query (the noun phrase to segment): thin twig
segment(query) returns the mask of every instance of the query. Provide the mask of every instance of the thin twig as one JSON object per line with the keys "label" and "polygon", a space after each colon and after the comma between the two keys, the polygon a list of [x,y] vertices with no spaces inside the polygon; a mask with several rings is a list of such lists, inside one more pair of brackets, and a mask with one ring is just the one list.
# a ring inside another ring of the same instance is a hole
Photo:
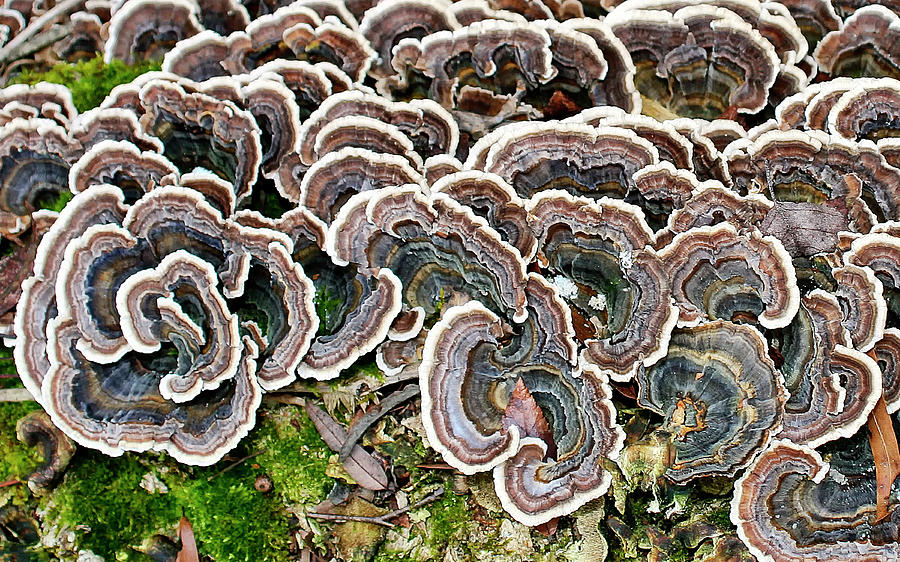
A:
{"label": "thin twig", "polygon": [[349,522],[347,521],[369,523],[393,528],[395,524],[388,521],[411,510],[415,509],[432,502],[439,498],[444,492],[443,487],[439,487],[433,492],[418,502],[400,509],[395,510],[380,516],[364,516],[344,515],[312,512],[307,514],[307,516],[315,519],[327,520],[339,522]]}
{"label": "thin twig", "polygon": [[264,449],[250,454],[233,462],[218,472],[208,477],[207,481],[210,482],[215,478],[234,468],[240,464],[263,453]]}
{"label": "thin twig", "polygon": [[11,479],[4,482],[0,483],[0,488],[2,488],[15,485],[23,484],[24,482],[20,480],[16,479]]}
{"label": "thin twig", "polygon": [[406,370],[397,375],[389,376],[384,379],[381,385],[366,392],[366,394],[371,394],[376,393],[389,386],[395,385],[395,384],[419,378],[418,371],[414,369]]}
{"label": "thin twig", "polygon": [[0,50],[0,64],[5,64],[16,59],[15,54],[19,51],[19,47],[23,45],[27,42],[47,25],[60,17],[66,16],[70,13],[80,8],[84,4],[84,0],[64,0],[49,10],[43,15],[33,21]]}
{"label": "thin twig", "polygon": [[356,444],[369,427],[389,411],[395,407],[405,402],[420,393],[420,387],[416,384],[411,384],[385,398],[374,408],[362,416],[349,428],[347,437],[340,450],[338,459],[342,462],[348,458]]}
{"label": "thin twig", "polygon": [[35,399],[26,388],[13,388],[11,389],[0,389],[0,402],[19,402],[32,401]]}

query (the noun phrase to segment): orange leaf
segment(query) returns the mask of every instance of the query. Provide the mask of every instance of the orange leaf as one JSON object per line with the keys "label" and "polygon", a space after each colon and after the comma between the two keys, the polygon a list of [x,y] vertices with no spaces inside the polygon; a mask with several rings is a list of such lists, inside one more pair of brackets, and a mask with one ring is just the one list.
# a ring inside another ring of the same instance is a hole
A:
{"label": "orange leaf", "polygon": [[879,521],[888,516],[889,498],[894,480],[900,475],[900,451],[890,416],[887,412],[884,398],[880,398],[870,416],[867,425],[869,432],[869,440],[875,463],[877,490],[876,516]]}
{"label": "orange leaf", "polygon": [[181,541],[182,547],[176,558],[176,562],[199,562],[199,555],[192,527],[190,521],[183,515],[179,523],[177,532],[179,540]]}
{"label": "orange leaf", "polygon": [[535,437],[544,441],[547,445],[547,455],[556,458],[556,446],[552,431],[542,411],[521,378],[519,378],[510,398],[502,420],[503,429],[508,429],[512,426],[518,426],[521,436]]}

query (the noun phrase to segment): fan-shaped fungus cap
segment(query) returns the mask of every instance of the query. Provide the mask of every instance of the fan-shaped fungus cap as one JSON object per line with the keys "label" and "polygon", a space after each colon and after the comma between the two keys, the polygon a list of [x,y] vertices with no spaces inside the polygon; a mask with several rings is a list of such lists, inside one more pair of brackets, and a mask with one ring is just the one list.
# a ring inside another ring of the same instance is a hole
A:
{"label": "fan-shaped fungus cap", "polygon": [[708,227],[698,227],[678,235],[659,255],[668,272],[672,288],[672,295],[680,309],[679,325],[691,325],[709,319],[754,321],[766,328],[777,328],[786,326],[796,314],[800,301],[795,271],[790,258],[780,241],[771,237],[762,237],[755,231],[748,234],[738,234],[732,225],[726,223]]}
{"label": "fan-shaped fungus cap", "polygon": [[386,154],[380,154],[361,148],[347,147],[335,152],[331,152],[313,164],[304,175],[299,187],[285,186],[284,196],[291,200],[299,202],[319,218],[329,224],[333,221],[341,206],[353,195],[363,191],[409,184],[416,184],[424,188],[426,180],[401,156]]}
{"label": "fan-shaped fungus cap", "polygon": [[840,30],[830,32],[821,40],[815,50],[814,55],[822,71],[835,76],[888,76],[900,78],[900,23],[900,16],[886,7],[878,5],[868,5],[854,12],[845,22]]}
{"label": "fan-shaped fungus cap", "polygon": [[431,185],[431,193],[445,193],[458,202],[470,208],[477,215],[485,219],[489,225],[497,231],[503,239],[517,249],[526,261],[530,261],[536,250],[536,240],[528,223],[528,214],[525,208],[525,203],[502,178],[494,174],[473,170],[467,170],[445,175]]}
{"label": "fan-shaped fungus cap", "polygon": [[102,27],[103,23],[97,15],[83,11],[78,11],[71,15],[72,28],[70,34],[53,44],[53,51],[61,61],[73,62],[90,59],[103,50],[104,45]]}
{"label": "fan-shaped fungus cap", "polygon": [[46,82],[39,82],[33,85],[17,84],[0,89],[0,107],[5,107],[14,101],[36,110],[35,117],[46,104],[51,104],[59,108],[60,125],[66,126],[78,113],[74,105],[71,92],[68,88],[62,85]]}
{"label": "fan-shaped fungus cap", "polygon": [[16,119],[0,128],[0,210],[19,216],[25,216],[41,207],[41,201],[54,201],[60,194],[68,191],[68,176],[70,165],[79,155],[80,147],[70,140],[65,130],[54,122],[43,119],[24,120]]}
{"label": "fan-shaped fungus cap", "polygon": [[121,191],[111,186],[95,186],[90,190],[75,195],[65,208],[62,214],[40,241],[34,263],[34,275],[23,283],[23,291],[16,309],[14,329],[16,340],[14,355],[17,371],[24,385],[35,398],[44,405],[41,392],[41,384],[49,367],[47,325],[56,315],[55,285],[67,245],[95,224],[121,223],[126,211],[123,205],[124,197]]}
{"label": "fan-shaped fungus cap", "polygon": [[841,314],[840,306],[835,296],[820,290],[815,290],[802,299],[801,308],[793,323],[785,329],[780,351],[785,360],[782,367],[790,397],[785,407],[783,429],[780,435],[794,442],[816,447],[839,438],[852,436],[864,424],[882,393],[881,374],[875,361],[867,355],[848,347],[849,342],[840,324]]}
{"label": "fan-shaped fungus cap", "polygon": [[840,29],[843,23],[836,13],[831,1],[827,0],[781,0],[780,3],[786,7],[812,48],[828,33]]}
{"label": "fan-shaped fungus cap", "polygon": [[692,328],[673,332],[666,356],[651,367],[638,369],[636,377],[639,390],[637,399],[640,405],[665,417],[662,429],[670,434],[675,450],[674,462],[666,469],[666,476],[679,484],[701,476],[719,475],[732,476],[765,447],[780,429],[783,409],[787,396],[781,376],[768,356],[768,348],[762,335],[754,328],[719,320]]}
{"label": "fan-shaped fungus cap", "polygon": [[342,207],[327,233],[325,248],[338,265],[353,263],[364,269],[388,268],[401,280],[404,293],[404,304],[411,308],[421,306],[428,315],[438,310],[441,303],[455,295],[467,295],[481,300],[500,312],[507,312],[514,321],[519,322],[525,319],[525,263],[518,251],[508,244],[482,219],[444,194],[435,194],[430,202],[415,185],[361,192],[355,195]]}
{"label": "fan-shaped fungus cap", "polygon": [[128,64],[133,64],[139,61],[159,59],[180,40],[191,36],[204,29],[198,18],[199,6],[189,0],[130,0],[114,13],[109,23],[108,38],[104,48],[104,58],[107,63],[117,58]]}
{"label": "fan-shaped fungus cap", "polygon": [[178,41],[173,48],[166,53],[162,65],[162,71],[172,73],[198,82],[219,76],[224,76],[228,74],[223,62],[229,54],[229,49],[227,40],[213,30],[204,30],[191,37]]}
{"label": "fan-shaped fungus cap", "polygon": [[[528,198],[539,192],[560,186],[574,195],[585,195],[595,198],[606,196],[624,198],[634,182],[632,177],[637,170],[659,161],[656,147],[629,130],[612,127],[593,127],[581,124],[548,122],[514,124],[498,129],[495,135],[485,137],[471,149],[467,166],[494,173],[504,178],[522,198]],[[472,165],[482,157],[481,153],[486,153],[483,166]]]}
{"label": "fan-shaped fungus cap", "polygon": [[562,296],[571,304],[578,338],[587,345],[587,358],[617,380],[629,381],[639,364],[650,365],[665,355],[669,336],[677,318],[677,310],[671,303],[669,283],[663,263],[649,246],[653,237],[638,208],[609,198],[596,201],[574,197],[561,191],[548,191],[535,196],[528,205],[532,227],[538,240],[537,262],[556,277],[551,278],[560,289]]}
{"label": "fan-shaped fungus cap", "polygon": [[321,24],[314,27],[306,23],[299,23],[285,30],[283,34],[283,41],[300,60],[325,61],[334,64],[349,76],[355,82],[363,82],[372,64],[377,58],[377,54],[366,39],[358,32],[344,25],[333,17],[329,17]]}
{"label": "fan-shaped fungus cap", "polygon": [[638,136],[650,142],[658,150],[660,160],[669,162],[679,169],[693,170],[693,144],[670,124],[665,122],[661,122],[649,116],[628,114],[611,107],[606,106],[586,109],[580,113],[567,119],[566,122],[578,122],[595,125],[618,127],[634,131]]}
{"label": "fan-shaped fungus cap", "polygon": [[896,538],[896,515],[881,522],[874,521],[875,493],[871,477],[853,477],[848,485],[846,476],[830,467],[814,449],[785,440],[776,440],[735,483],[735,493],[731,506],[731,520],[737,527],[737,534],[758,560],[765,562],[814,560],[836,562],[853,559],[863,562],[875,562],[900,558],[900,550]]}
{"label": "fan-shaped fungus cap", "polygon": [[900,134],[900,81],[891,78],[855,80],[855,87],[844,93],[833,106],[828,116],[828,129],[833,133],[851,140],[869,139],[875,141]]}
{"label": "fan-shaped fungus cap", "polygon": [[445,0],[436,1],[416,0],[397,0],[390,2],[381,2],[365,13],[361,21],[359,30],[380,57],[369,73],[379,79],[393,74],[391,63],[393,49],[401,39],[412,38],[419,40],[437,31],[458,29],[460,25],[450,10],[451,4]]}
{"label": "fan-shaped fungus cap", "polygon": [[[304,122],[299,137],[298,144],[302,161],[309,166],[317,159],[317,147],[322,141],[323,131],[339,119],[348,118],[347,124],[360,123],[359,118],[371,118],[398,129],[410,140],[415,150],[423,159],[438,154],[455,154],[459,141],[459,128],[450,113],[431,100],[414,100],[410,102],[393,102],[383,97],[358,91],[350,91],[329,96]],[[364,146],[357,141],[356,146]]]}
{"label": "fan-shaped fungus cap", "polygon": [[200,93],[188,93],[178,84],[158,80],[145,84],[140,93],[141,103],[147,112],[139,119],[145,131],[160,138],[164,146],[163,154],[178,167],[181,172],[189,172],[198,166],[212,172],[233,184],[238,201],[247,196],[256,180],[262,157],[259,128],[250,112],[240,109],[231,102],[219,100]]}
{"label": "fan-shaped fungus cap", "polygon": [[869,351],[875,343],[881,339],[884,333],[887,315],[887,307],[883,293],[883,284],[876,276],[873,270],[867,267],[860,267],[850,264],[832,268],[832,275],[837,286],[834,293],[838,300],[843,315],[842,324],[847,331],[853,348],[863,352]]}
{"label": "fan-shaped fungus cap", "polygon": [[[524,25],[500,21],[483,21],[452,31],[441,31],[427,36],[420,40],[404,39],[394,48],[392,66],[399,76],[390,79],[387,84],[390,89],[398,91],[416,87],[423,78],[428,84],[428,96],[448,109],[456,108],[461,87],[468,86],[487,91],[508,94],[546,82],[556,74],[552,64],[551,40],[545,30],[535,25]],[[466,74],[466,81],[460,81],[460,74]]]}
{"label": "fan-shaped fungus cap", "polygon": [[98,143],[89,149],[69,170],[69,189],[74,193],[80,193],[92,185],[109,184],[120,188],[125,194],[128,201],[133,202],[156,186],[178,179],[178,169],[163,156],[155,152],[143,151],[130,142],[106,140]]}
{"label": "fan-shaped fungus cap", "polygon": [[[510,328],[477,300],[450,309],[428,334],[419,371],[423,398],[423,421],[430,444],[441,452],[447,462],[469,475],[494,467],[495,488],[503,506],[515,519],[532,526],[571,512],[607,491],[611,476],[601,467],[602,458],[616,458],[624,437],[617,425],[606,378],[589,368],[579,376],[575,369],[575,346],[567,308],[551,285],[533,273],[528,282],[528,318],[519,335],[506,340]],[[554,427],[538,431],[515,417],[512,411],[523,396],[530,396],[549,413]]]}
{"label": "fan-shaped fungus cap", "polygon": [[28,487],[34,494],[45,494],[54,488],[62,477],[65,470],[76,451],[75,445],[69,438],[53,425],[50,419],[45,412],[39,410],[30,413],[17,421],[16,426],[17,439],[30,447],[39,446],[44,460],[42,466],[28,476]]}
{"label": "fan-shaped fungus cap", "polygon": [[[732,11],[707,5],[683,7],[673,14],[658,10],[615,10],[605,19],[631,54],[637,70],[635,81],[637,89],[645,96],[658,101],[679,115],[715,118],[732,106],[742,113],[755,113],[765,107],[769,90],[774,83],[781,63],[772,44],[755,29]],[[696,79],[690,72],[699,65],[708,68],[703,79]]]}
{"label": "fan-shaped fungus cap", "polygon": [[665,229],[656,234],[656,247],[661,248],[670,243],[674,235],[699,227],[715,225],[724,222],[731,224],[738,230],[742,231],[758,225],[773,206],[772,202],[758,194],[742,196],[714,181],[709,181],[702,184],[681,207],[674,210],[670,215]]}

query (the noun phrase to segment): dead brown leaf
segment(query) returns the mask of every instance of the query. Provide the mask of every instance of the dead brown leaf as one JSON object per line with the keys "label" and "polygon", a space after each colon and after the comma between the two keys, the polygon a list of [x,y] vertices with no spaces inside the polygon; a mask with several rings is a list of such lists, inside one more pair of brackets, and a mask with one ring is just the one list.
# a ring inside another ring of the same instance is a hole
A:
{"label": "dead brown leaf", "polygon": [[[360,446],[356,445],[352,450],[350,455],[342,464],[347,473],[362,487],[371,490],[381,490],[388,487],[388,478],[382,465]],[[326,412],[316,405],[306,401],[304,406],[307,413],[325,442],[333,451],[340,452],[347,437],[347,431]]]}
{"label": "dead brown leaf", "polygon": [[868,420],[869,440],[875,463],[877,491],[876,516],[879,521],[887,516],[888,512],[890,492],[894,481],[900,473],[900,451],[890,416],[887,412],[884,399],[880,397]]}
{"label": "dead brown leaf", "polygon": [[521,431],[522,436],[534,437],[543,440],[547,445],[547,455],[555,458],[557,450],[554,437],[545,416],[521,378],[519,378],[510,398],[502,420],[503,428],[508,430],[512,425],[518,427]]}
{"label": "dead brown leaf", "polygon": [[177,533],[179,540],[181,541],[182,547],[176,558],[176,562],[199,562],[199,555],[191,523],[186,516],[182,516],[179,522]]}

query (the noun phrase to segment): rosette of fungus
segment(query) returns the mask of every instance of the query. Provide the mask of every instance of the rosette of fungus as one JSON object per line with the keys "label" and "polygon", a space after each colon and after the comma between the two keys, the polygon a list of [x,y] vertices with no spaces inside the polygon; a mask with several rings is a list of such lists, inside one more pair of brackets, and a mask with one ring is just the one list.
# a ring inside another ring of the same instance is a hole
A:
{"label": "rosette of fungus", "polygon": [[849,560],[873,562],[900,558],[900,548],[897,541],[898,510],[881,522],[875,519],[875,477],[853,466],[871,466],[871,456],[834,466],[837,457],[833,457],[831,466],[813,449],[784,440],[778,440],[754,462],[744,475],[736,481],[734,498],[731,507],[731,520],[737,527],[739,536],[757,559],[765,562],[816,560],[834,562]]}
{"label": "rosette of fungus", "polygon": [[126,201],[132,203],[156,186],[174,182],[179,176],[178,170],[168,159],[154,151],[142,151],[131,142],[106,140],[93,146],[74,163],[69,172],[69,189],[74,193],[80,193],[93,185],[110,184],[119,187],[125,195]]}
{"label": "rosette of fungus", "polygon": [[650,246],[653,236],[639,209],[629,204],[609,199],[593,201],[558,191],[547,191],[533,198],[528,206],[532,227],[538,240],[537,262],[552,275],[551,279],[571,306],[578,339],[587,346],[586,357],[616,380],[628,381],[641,364],[649,366],[665,355],[669,337],[677,319],[677,309],[671,304],[670,287],[664,263]]}
{"label": "rosette of fungus", "polygon": [[[78,443],[115,455],[128,450],[166,450],[178,460],[194,464],[212,464],[237,444],[253,424],[263,385],[271,389],[291,382],[319,324],[313,308],[313,285],[290,255],[293,243],[285,236],[271,230],[243,226],[223,217],[194,190],[172,186],[155,188],[126,209],[120,189],[99,184],[77,194],[42,241],[43,258],[35,263],[35,276],[26,282],[16,319],[16,361],[24,380],[40,399],[57,426]],[[241,325],[252,337],[240,338]]]}
{"label": "rosette of fungus", "polygon": [[883,138],[900,137],[900,81],[891,78],[854,81],[853,87],[841,95],[828,114],[828,130],[850,140],[868,139],[876,142]]}
{"label": "rosette of fungus", "polygon": [[683,483],[700,476],[717,475],[732,476],[754,458],[780,429],[783,409],[787,396],[781,376],[768,356],[768,348],[762,335],[754,328],[721,321],[716,321],[693,328],[675,331],[672,335],[666,356],[650,367],[639,368],[636,377],[639,390],[637,399],[640,405],[662,415],[666,420],[662,429],[670,435],[675,451],[675,458],[666,471],[666,476],[676,482]]}
{"label": "rosette of fungus", "polygon": [[[575,344],[568,310],[555,289],[537,274],[530,274],[528,282],[528,319],[520,326],[511,327],[477,300],[449,309],[428,334],[419,371],[423,408],[423,422],[429,442],[453,466],[467,475],[493,469],[495,488],[504,508],[521,523],[534,526],[570,512],[606,492],[612,479],[602,460],[616,458],[625,437],[616,424],[607,378],[590,368],[578,369]],[[534,398],[533,406],[548,412],[552,427],[543,419],[529,424],[529,415],[516,412],[526,398]]]}

